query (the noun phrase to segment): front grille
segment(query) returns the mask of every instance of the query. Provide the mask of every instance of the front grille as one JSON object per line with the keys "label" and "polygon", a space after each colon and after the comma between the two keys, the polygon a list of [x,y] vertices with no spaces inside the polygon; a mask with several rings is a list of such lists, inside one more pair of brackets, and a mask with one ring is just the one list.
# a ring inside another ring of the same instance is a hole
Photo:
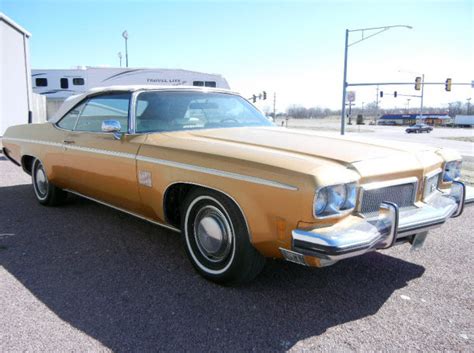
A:
{"label": "front grille", "polygon": [[411,207],[414,203],[416,192],[416,183],[407,183],[403,184],[390,186],[367,190],[362,189],[360,212],[366,216],[377,213],[382,202],[392,202],[398,205],[399,208]]}

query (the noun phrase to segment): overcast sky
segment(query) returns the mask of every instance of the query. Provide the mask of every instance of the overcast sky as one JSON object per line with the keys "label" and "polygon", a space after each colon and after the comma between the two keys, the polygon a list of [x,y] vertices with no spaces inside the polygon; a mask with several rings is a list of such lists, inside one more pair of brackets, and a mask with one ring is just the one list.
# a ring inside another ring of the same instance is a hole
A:
{"label": "overcast sky", "polygon": [[[473,0],[429,1],[247,1],[126,1],[122,0],[78,1],[0,0],[0,10],[32,33],[30,45],[32,68],[69,68],[79,65],[96,66],[100,65],[119,66],[117,53],[125,50],[121,32],[125,29],[129,32],[129,59],[131,67],[179,68],[221,74],[226,77],[232,89],[242,92],[246,96],[266,89],[271,97],[276,90],[278,110],[284,110],[288,104],[340,108],[341,98],[344,39],[345,28],[351,29],[398,24],[412,25],[413,29],[395,28],[349,48],[348,82],[389,82],[414,81],[416,73],[424,73],[427,81],[443,82],[450,76],[454,83],[474,80],[474,4]],[[431,86],[426,89],[425,104],[440,106],[456,100],[464,101],[474,93],[470,86],[453,86],[452,92],[444,92],[444,86]],[[357,105],[375,100],[375,86],[357,90]],[[406,97],[393,98],[387,95],[380,101],[383,107],[406,107]],[[412,86],[384,87],[385,93],[416,94]],[[419,106],[419,99],[411,98],[410,107]],[[361,34],[353,33],[350,41],[359,39]]]}

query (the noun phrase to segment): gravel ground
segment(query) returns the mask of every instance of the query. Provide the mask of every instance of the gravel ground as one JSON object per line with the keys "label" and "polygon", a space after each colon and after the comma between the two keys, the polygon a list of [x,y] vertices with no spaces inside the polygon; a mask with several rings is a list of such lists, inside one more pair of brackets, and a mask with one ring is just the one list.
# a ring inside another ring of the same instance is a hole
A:
{"label": "gravel ground", "polygon": [[263,273],[251,284],[238,288],[220,287],[204,280],[194,272],[184,253],[178,235],[103,206],[76,197],[62,208],[45,208],[36,203],[28,177],[0,155],[0,351],[140,351],[338,351],[474,351],[474,304],[473,256],[474,240],[472,236],[474,208],[467,209],[461,218],[449,220],[443,229],[432,231],[423,250],[412,253],[406,245],[344,261],[325,269],[311,269],[279,261],[269,261]]}

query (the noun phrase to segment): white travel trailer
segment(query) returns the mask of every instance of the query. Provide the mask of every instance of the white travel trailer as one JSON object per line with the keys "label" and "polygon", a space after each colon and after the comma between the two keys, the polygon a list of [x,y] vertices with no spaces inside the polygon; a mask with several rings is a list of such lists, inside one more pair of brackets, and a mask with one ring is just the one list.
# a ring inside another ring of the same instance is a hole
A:
{"label": "white travel trailer", "polygon": [[80,67],[76,69],[48,69],[42,70],[36,69],[32,70],[32,77],[33,91],[53,99],[64,99],[72,95],[81,93],[95,87],[122,85],[139,85],[148,84],[152,85],[199,86],[223,88],[229,88],[227,81],[221,75],[204,73],[178,69],[127,68],[84,67]]}
{"label": "white travel trailer", "polygon": [[43,95],[47,97],[47,103],[48,117],[50,117],[57,111],[64,100],[69,96],[81,93],[95,87],[122,85],[141,85],[145,84],[156,85],[189,86],[214,87],[228,89],[229,86],[225,78],[217,74],[211,74],[179,69],[127,68],[85,67],[79,67],[76,69],[36,69],[32,70],[32,86],[34,92]]}

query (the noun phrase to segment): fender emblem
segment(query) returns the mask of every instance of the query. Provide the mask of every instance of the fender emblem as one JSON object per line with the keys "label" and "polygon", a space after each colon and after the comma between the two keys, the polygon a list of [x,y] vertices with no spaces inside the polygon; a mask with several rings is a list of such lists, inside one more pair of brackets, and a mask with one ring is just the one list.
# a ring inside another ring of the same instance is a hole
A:
{"label": "fender emblem", "polygon": [[151,172],[147,171],[139,171],[138,176],[139,185],[140,184],[148,187],[152,187],[152,177]]}

